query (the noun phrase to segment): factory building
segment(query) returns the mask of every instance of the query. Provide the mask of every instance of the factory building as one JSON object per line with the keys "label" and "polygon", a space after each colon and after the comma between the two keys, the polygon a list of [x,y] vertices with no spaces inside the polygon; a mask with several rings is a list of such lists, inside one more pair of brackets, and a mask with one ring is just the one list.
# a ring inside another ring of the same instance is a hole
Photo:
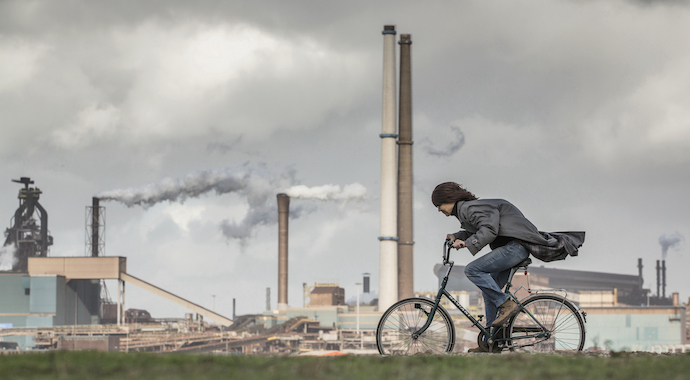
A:
{"label": "factory building", "polygon": [[[631,275],[558,269],[541,266],[530,266],[527,272],[521,271],[517,272],[513,281],[513,293],[520,299],[527,297],[532,293],[540,291],[564,294],[586,313],[586,339],[584,349],[604,349],[620,351],[654,351],[661,347],[684,347],[687,343],[688,336],[686,316],[686,305],[680,305],[678,293],[674,293],[668,298],[664,297],[665,289],[657,290],[658,294],[654,297],[648,289],[643,289],[642,260],[638,259],[639,275]],[[464,273],[464,265],[455,265],[450,275],[446,289],[452,293],[458,294],[458,301],[475,316],[484,314],[484,307],[481,293],[475,285],[467,279]],[[447,271],[442,264],[438,264],[433,268],[440,282]],[[665,272],[658,271],[657,283],[665,285]],[[465,319],[456,314],[454,306],[447,309],[460,320]],[[656,265],[659,269],[666,266]]]}

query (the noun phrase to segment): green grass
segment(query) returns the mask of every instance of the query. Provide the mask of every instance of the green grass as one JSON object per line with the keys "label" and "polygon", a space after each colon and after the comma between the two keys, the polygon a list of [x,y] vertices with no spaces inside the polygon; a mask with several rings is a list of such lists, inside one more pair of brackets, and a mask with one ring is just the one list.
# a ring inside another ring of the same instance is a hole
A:
{"label": "green grass", "polygon": [[101,379],[244,379],[426,379],[430,380],[451,379],[530,379],[662,379],[666,380],[690,378],[690,355],[614,354],[609,357],[577,355],[571,356],[547,355],[499,355],[394,357],[364,356],[324,357],[227,356],[129,353],[105,353],[86,351],[55,351],[35,354],[0,356],[0,379]]}

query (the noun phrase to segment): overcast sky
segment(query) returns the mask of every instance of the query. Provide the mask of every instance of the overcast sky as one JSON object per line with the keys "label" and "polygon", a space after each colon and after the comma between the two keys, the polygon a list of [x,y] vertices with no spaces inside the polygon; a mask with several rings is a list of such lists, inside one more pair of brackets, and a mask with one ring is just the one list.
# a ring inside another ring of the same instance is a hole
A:
{"label": "overcast sky", "polygon": [[[18,185],[10,180],[29,176],[42,191],[41,202],[49,214],[53,256],[85,255],[85,209],[95,194],[122,189],[156,189],[155,184],[183,183],[212,174],[253,180],[237,188],[208,187],[192,196],[128,205],[116,200],[101,203],[106,207],[106,256],[126,256],[128,273],[212,309],[231,317],[234,297],[238,314],[259,313],[266,308],[266,288],[271,288],[271,308],[277,307],[277,236],[275,194],[294,186],[364,186],[364,198],[323,201],[292,198],[293,217],[290,221],[289,305],[302,306],[302,283],[339,282],[351,299],[364,272],[372,273],[372,288],[378,290],[381,102],[383,26],[389,24],[412,36],[415,265],[415,290],[435,290],[438,281],[433,273],[445,234],[459,230],[459,223],[438,213],[430,201],[430,191],[441,181],[458,181],[482,198],[504,198],[514,202],[541,231],[585,230],[588,236],[579,257],[553,263],[549,267],[637,275],[637,258],[644,259],[645,286],[656,292],[654,262],[662,256],[661,236],[680,238],[667,252],[667,294],[678,291],[685,302],[690,295],[690,253],[685,239],[690,236],[690,48],[690,4],[680,1],[357,1],[337,2],[315,1],[0,1],[0,213],[7,227],[17,205]],[[187,311],[132,286],[127,287],[126,307],[147,309],[156,317],[181,317]],[[458,251],[455,262],[463,265],[472,260],[468,251]]]}

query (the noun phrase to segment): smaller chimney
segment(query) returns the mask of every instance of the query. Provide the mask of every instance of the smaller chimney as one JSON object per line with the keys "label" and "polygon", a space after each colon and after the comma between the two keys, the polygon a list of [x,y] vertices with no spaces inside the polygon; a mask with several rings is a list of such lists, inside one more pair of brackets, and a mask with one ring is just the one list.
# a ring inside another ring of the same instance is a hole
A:
{"label": "smaller chimney", "polygon": [[657,260],[656,263],[656,267],[657,293],[657,298],[660,298],[661,294],[660,293],[660,271],[661,269],[660,264],[660,260]]}
{"label": "smaller chimney", "polygon": [[641,290],[643,286],[643,269],[642,258],[638,258],[638,274],[639,286]]}
{"label": "smaller chimney", "polygon": [[679,298],[679,294],[678,292],[674,292],[673,294],[672,292],[672,305],[675,306],[680,306]]}
{"label": "smaller chimney", "polygon": [[99,227],[100,211],[99,198],[93,196],[92,201],[92,210],[91,233],[91,256],[96,257],[100,256],[99,253],[100,240],[99,233]]}
{"label": "smaller chimney", "polygon": [[363,276],[363,293],[370,293],[370,274],[368,273],[364,273]]}
{"label": "smaller chimney", "polygon": [[662,298],[666,299],[665,298],[666,282],[666,271],[665,260],[662,260],[662,265],[661,269],[662,273]]}

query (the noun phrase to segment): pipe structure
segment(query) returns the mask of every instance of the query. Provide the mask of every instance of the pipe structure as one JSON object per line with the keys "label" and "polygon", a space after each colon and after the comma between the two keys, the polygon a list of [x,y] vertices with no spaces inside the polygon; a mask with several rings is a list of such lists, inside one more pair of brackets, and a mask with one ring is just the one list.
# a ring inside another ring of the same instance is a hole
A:
{"label": "pipe structure", "polygon": [[368,273],[364,273],[363,276],[363,293],[370,293],[370,274]]}
{"label": "pipe structure", "polygon": [[397,217],[398,231],[398,299],[404,299],[414,297],[413,227],[413,186],[412,127],[412,100],[411,77],[411,34],[401,34],[399,43],[400,45],[399,120],[398,153],[398,213]]}
{"label": "pipe structure", "polygon": [[288,195],[283,193],[277,194],[278,212],[278,228],[279,232],[278,241],[279,248],[278,267],[278,310],[287,310],[288,302],[288,231],[289,203],[290,199]]}
{"label": "pipe structure", "polygon": [[382,133],[380,135],[382,146],[381,171],[381,190],[380,235],[379,288],[378,310],[382,311],[387,309],[398,300],[397,223],[397,192],[396,169],[396,120],[395,41],[395,26],[386,24],[382,33],[384,38],[383,53]]}

